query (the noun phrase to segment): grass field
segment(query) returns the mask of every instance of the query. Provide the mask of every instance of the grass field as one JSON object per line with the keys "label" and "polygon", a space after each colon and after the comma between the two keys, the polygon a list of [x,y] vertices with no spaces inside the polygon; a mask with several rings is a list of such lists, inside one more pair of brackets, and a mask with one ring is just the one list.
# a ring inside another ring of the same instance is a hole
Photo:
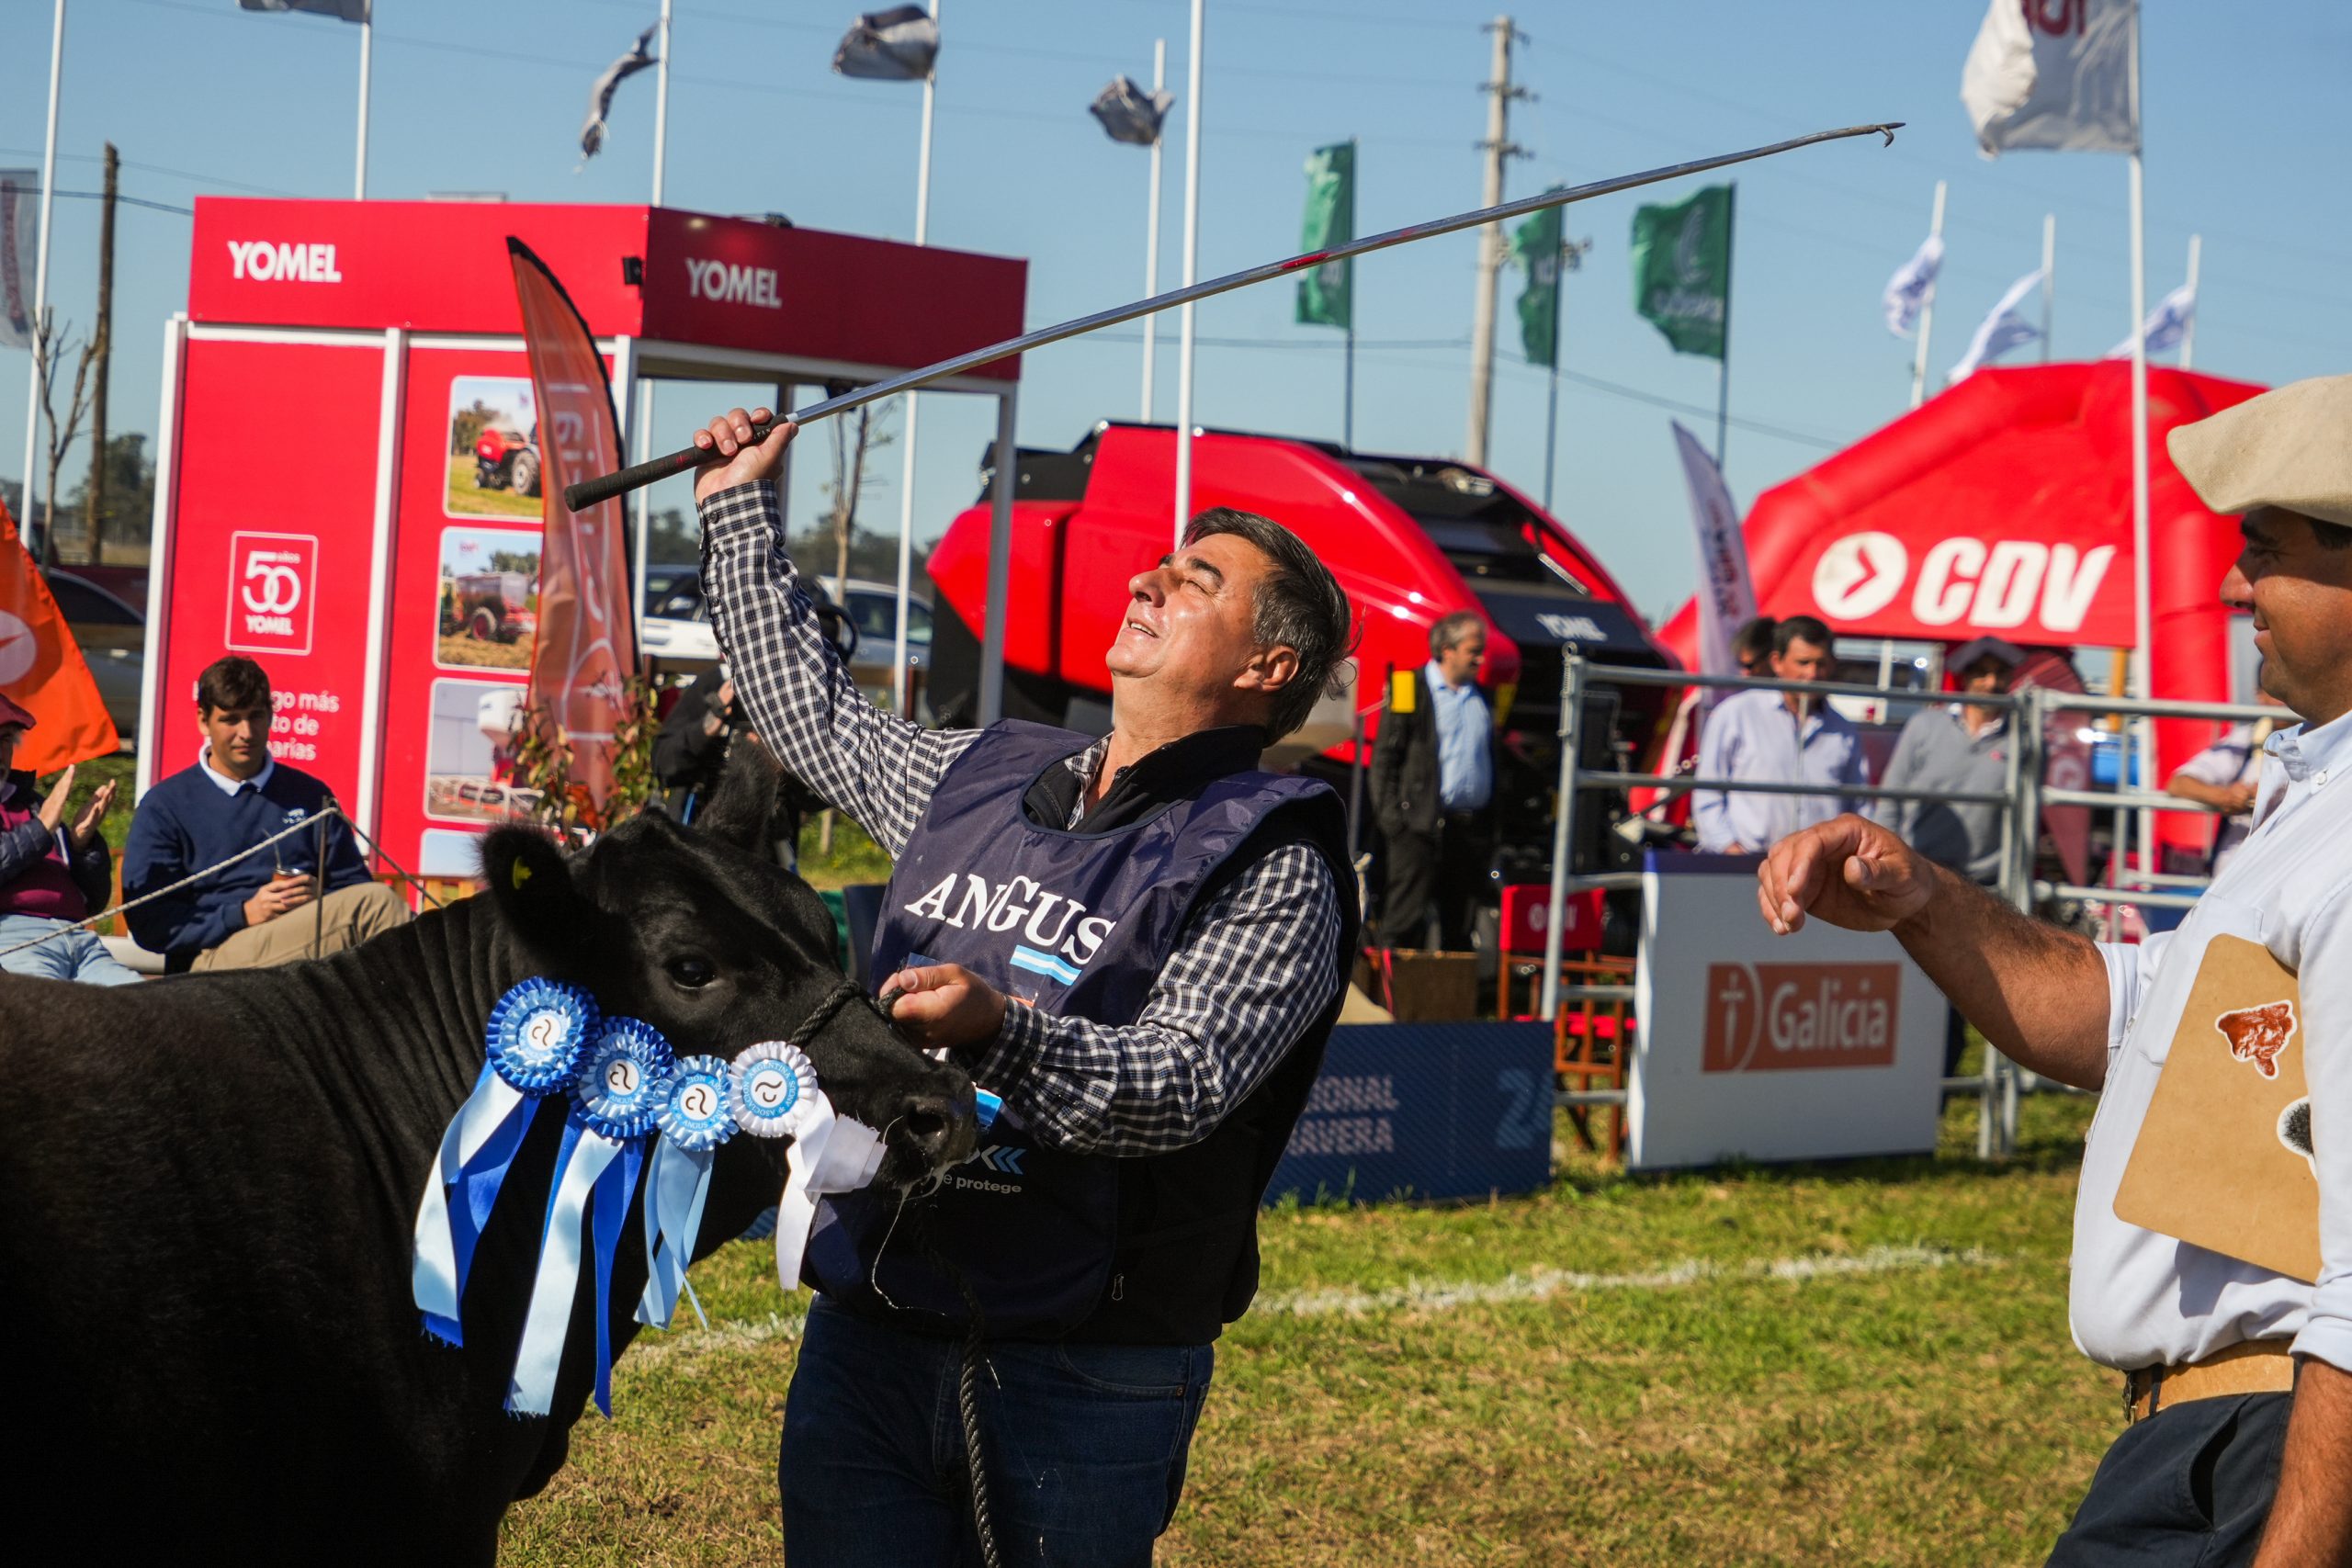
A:
{"label": "grass field", "polygon": [[542,516],[542,498],[518,494],[507,490],[483,490],[476,484],[476,461],[471,453],[453,456],[448,459],[446,511],[459,516],[489,516],[538,519]]}
{"label": "grass field", "polygon": [[[2086,1101],[2029,1100],[2019,1158],[1997,1168],[1973,1161],[1973,1110],[1951,1109],[1936,1158],[1640,1179],[1572,1161],[1545,1194],[1476,1207],[1289,1211],[1264,1218],[1264,1287],[1256,1308],[1225,1337],[1184,1498],[1159,1557],[1170,1564],[1970,1564],[2039,1562],[2116,1429],[2116,1389],[2069,1344],[2064,1303],[2074,1168],[2090,1111]],[[510,1564],[714,1564],[779,1560],[773,1460],[803,1298],[780,1295],[766,1247],[737,1243],[696,1267],[694,1279],[713,1326],[642,1337],[616,1374],[616,1421],[589,1416],[574,1432],[571,1463],[547,1493],[510,1515],[501,1561]]]}
{"label": "grass field", "polygon": [[436,662],[443,666],[469,666],[514,670],[529,669],[534,641],[526,637],[509,643],[482,640],[460,634],[443,634],[437,637]]}

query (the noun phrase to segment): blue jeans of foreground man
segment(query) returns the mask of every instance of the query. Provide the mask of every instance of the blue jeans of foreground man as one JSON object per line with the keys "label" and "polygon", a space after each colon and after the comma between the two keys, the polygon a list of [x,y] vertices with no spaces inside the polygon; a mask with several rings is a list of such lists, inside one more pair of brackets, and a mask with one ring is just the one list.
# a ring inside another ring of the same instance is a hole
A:
{"label": "blue jeans of foreground man", "polygon": [[2070,1527],[2054,1546],[2047,1568],[2243,1568],[2255,1557],[2275,1494],[2292,1397],[2282,1392],[2187,1401],[2129,1427],[2106,1454]]}
{"label": "blue jeans of foreground man", "polygon": [[[983,1450],[995,1535],[1005,1564],[1134,1568],[1150,1563],[1153,1543],[1173,1515],[1184,1477],[1188,1448],[1213,1371],[1214,1347],[1152,1347],[991,1343],[978,1389]],[[794,1568],[918,1568],[980,1563],[972,1525],[957,1393],[962,1343],[909,1334],[853,1315],[818,1297],[811,1310],[787,1401],[778,1467],[787,1562]]]}
{"label": "blue jeans of foreground man", "polygon": [[[141,976],[112,957],[98,938],[85,930],[73,929],[61,920],[34,916],[0,914],[0,970],[15,974],[108,986],[140,983]],[[42,937],[53,939],[13,953],[6,951]]]}

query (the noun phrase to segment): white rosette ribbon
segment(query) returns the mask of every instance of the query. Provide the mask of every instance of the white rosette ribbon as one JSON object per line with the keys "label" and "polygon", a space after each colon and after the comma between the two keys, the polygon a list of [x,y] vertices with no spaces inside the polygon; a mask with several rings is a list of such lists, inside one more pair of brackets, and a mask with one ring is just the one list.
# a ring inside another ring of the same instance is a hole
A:
{"label": "white rosette ribbon", "polygon": [[878,1173],[885,1151],[879,1133],[861,1122],[838,1114],[820,1087],[815,1068],[800,1047],[786,1042],[763,1042],[748,1047],[734,1059],[738,1125],[753,1136],[792,1138],[786,1156],[788,1178],[779,1201],[775,1236],[778,1280],[786,1291],[799,1290],[802,1259],[820,1196],[862,1189]]}

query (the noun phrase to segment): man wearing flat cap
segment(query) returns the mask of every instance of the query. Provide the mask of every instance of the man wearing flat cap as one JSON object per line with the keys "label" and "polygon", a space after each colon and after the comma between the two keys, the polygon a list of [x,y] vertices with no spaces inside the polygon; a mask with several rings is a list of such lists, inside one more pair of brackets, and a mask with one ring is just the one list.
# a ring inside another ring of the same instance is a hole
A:
{"label": "man wearing flat cap", "polygon": [[[2317,1564],[2352,1562],[2352,838],[2338,794],[2352,790],[2352,376],[2298,382],[2170,434],[2171,458],[2209,508],[2239,515],[2244,550],[2219,587],[2222,600],[2253,617],[2262,687],[2301,721],[2267,738],[2270,759],[2247,840],[2180,928],[2136,945],[2101,944],[2027,919],[1875,823],[1847,816],[1780,842],[1759,873],[1759,908],[1774,930],[1787,934],[1813,917],[1852,930],[1888,931],[1993,1044],[2032,1071],[2102,1093],[2078,1182],[2070,1307],[2076,1345],[2119,1375],[2127,1421],[2050,1561],[2062,1565]],[[2323,1263],[2315,1285],[2120,1221],[2113,1203],[2208,943],[2222,934],[2260,942],[2298,981]]]}

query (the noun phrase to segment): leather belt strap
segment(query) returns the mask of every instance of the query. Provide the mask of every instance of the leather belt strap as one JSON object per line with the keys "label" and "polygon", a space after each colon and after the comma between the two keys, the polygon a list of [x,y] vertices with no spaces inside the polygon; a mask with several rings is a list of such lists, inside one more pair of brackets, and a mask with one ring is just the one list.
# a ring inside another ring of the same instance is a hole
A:
{"label": "leather belt strap", "polygon": [[2173,1404],[2190,1401],[2257,1393],[2290,1392],[2294,1385],[2294,1362],[2289,1340],[2271,1339],[2245,1342],[2227,1348],[2196,1362],[2180,1366],[2154,1366],[2125,1374],[2124,1401],[2126,1425],[2141,1421]]}

